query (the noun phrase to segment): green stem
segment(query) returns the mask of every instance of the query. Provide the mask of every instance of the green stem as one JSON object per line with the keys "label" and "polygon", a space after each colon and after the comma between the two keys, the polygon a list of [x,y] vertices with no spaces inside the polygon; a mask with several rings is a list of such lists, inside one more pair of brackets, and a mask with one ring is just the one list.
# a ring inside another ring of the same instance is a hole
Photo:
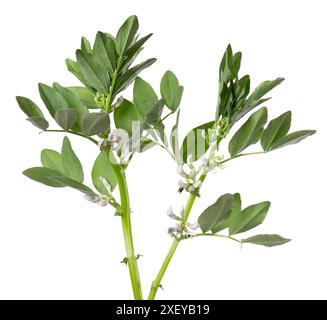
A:
{"label": "green stem", "polygon": [[196,237],[207,236],[216,237],[229,239],[239,243],[242,244],[242,241],[239,240],[233,237],[227,235],[215,234],[203,233],[205,234],[197,234],[193,236],[193,238]]}
{"label": "green stem", "polygon": [[68,133],[82,137],[87,139],[97,145],[99,143],[96,140],[83,134],[71,131],[59,130],[45,130],[40,133],[45,132],[55,132]]}
{"label": "green stem", "polygon": [[109,110],[112,104],[114,98],[113,96],[114,88],[116,84],[117,79],[120,67],[121,67],[122,60],[122,56],[118,57],[117,66],[115,70],[113,75],[111,84],[108,96],[106,100],[105,112],[109,112]]}
{"label": "green stem", "polygon": [[173,256],[177,248],[180,241],[181,240],[175,239],[174,240],[163,263],[159,271],[157,276],[153,282],[152,283],[151,289],[148,298],[148,300],[154,300],[158,289],[160,287],[161,281],[164,275]]}
{"label": "green stem", "polygon": [[129,196],[125,174],[125,170],[121,167],[115,165],[115,171],[117,178],[120,193],[122,214],[121,217],[124,239],[126,252],[127,262],[128,267],[130,276],[131,283],[135,300],[142,300],[143,298],[140,279],[138,268],[137,260],[135,255],[134,248],[132,233],[131,219],[130,214],[131,213]]}
{"label": "green stem", "polygon": [[[181,240],[179,240],[175,238],[162,265],[156,277],[152,283],[151,289],[148,298],[150,300],[154,300],[159,287],[160,287],[161,282],[164,275],[173,256],[177,248],[180,241]],[[186,223],[189,217],[192,208],[196,198],[196,194],[190,194],[189,198],[185,207],[184,223]],[[201,178],[202,183],[205,179],[207,175],[203,175]],[[195,191],[198,192],[198,190]]]}
{"label": "green stem", "polygon": [[[151,289],[148,298],[150,300],[154,300],[158,289],[160,286],[163,277],[174,254],[180,241],[181,240],[175,239],[174,240],[164,261],[161,268],[158,273],[155,279],[152,283]],[[183,221],[185,225],[188,220],[193,205],[196,198],[196,194],[191,194],[186,205],[185,209],[185,213]],[[221,162],[221,164],[225,163],[236,158],[249,155],[253,155],[265,153],[260,151],[261,152],[244,153],[231,158],[229,158]],[[232,237],[223,235],[215,234],[199,234],[198,236],[212,236],[224,238],[227,238],[242,244],[242,242]],[[204,175],[200,179],[203,183],[207,175]],[[213,147],[210,154],[215,151]],[[196,193],[199,191],[197,190],[194,192]],[[221,139],[217,142],[220,143]]]}
{"label": "green stem", "polygon": [[267,153],[263,151],[257,151],[259,152],[255,152],[243,153],[227,159],[220,162],[220,164],[223,164],[237,158],[250,155],[257,155]]}

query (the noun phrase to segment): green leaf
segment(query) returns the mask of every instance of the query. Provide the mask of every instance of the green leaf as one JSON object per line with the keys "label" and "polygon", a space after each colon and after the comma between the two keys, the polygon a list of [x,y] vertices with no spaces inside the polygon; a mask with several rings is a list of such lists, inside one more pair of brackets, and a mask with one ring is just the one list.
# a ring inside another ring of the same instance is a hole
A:
{"label": "green leaf", "polygon": [[291,111],[289,111],[285,113],[274,119],[270,121],[267,127],[264,131],[261,137],[261,145],[264,151],[269,151],[271,145],[276,141],[280,139],[285,136],[288,132],[290,128],[291,122]]}
{"label": "green leaf", "polygon": [[107,182],[111,185],[112,189],[113,190],[117,184],[117,179],[111,162],[109,153],[105,150],[102,150],[96,159],[92,170],[92,178],[93,184],[98,191],[102,194],[107,194],[107,191],[105,187],[102,183],[100,179],[100,177],[101,177],[107,180]]}
{"label": "green leaf", "polygon": [[90,43],[86,37],[82,37],[81,42],[81,50],[86,52],[88,53],[92,53],[92,49]]}
{"label": "green leaf", "polygon": [[63,174],[65,173],[65,172],[62,161],[62,157],[60,153],[54,150],[48,149],[43,149],[41,153],[41,161],[43,166],[50,169],[57,171]]}
{"label": "green leaf", "polygon": [[170,136],[170,141],[173,153],[177,162],[181,164],[182,160],[180,156],[179,136],[178,130],[179,124],[179,120],[180,110],[179,110],[176,117],[176,121],[175,124],[172,128]]}
{"label": "green leaf", "polygon": [[160,87],[161,96],[163,97],[168,108],[174,111],[177,109],[176,105],[174,104],[175,100],[175,96],[181,96],[181,91],[178,80],[174,73],[172,71],[168,70],[169,71],[166,71],[161,80]]}
{"label": "green leaf", "polygon": [[258,86],[257,86],[253,92],[249,97],[246,103],[249,107],[257,101],[274,88],[286,79],[282,78],[277,78],[274,80],[268,80],[263,82]]}
{"label": "green leaf", "polygon": [[256,143],[260,138],[262,131],[263,127],[267,121],[267,108],[264,107],[252,114],[249,118],[240,128],[234,135],[230,141],[228,149],[231,157],[235,157],[237,155],[242,151],[252,144]]}
{"label": "green leaf", "polygon": [[129,47],[131,44],[135,36],[139,26],[137,17],[133,15],[128,18],[123,24],[120,28],[117,34],[116,39],[116,46],[117,52],[121,57]]}
{"label": "green leaf", "polygon": [[82,128],[83,132],[87,134],[88,136],[97,135],[101,135],[104,133],[108,132],[110,129],[110,123],[109,114],[107,113],[102,112],[98,113],[87,113],[82,116],[81,123]]}
{"label": "green leaf", "polygon": [[240,68],[242,56],[242,53],[240,52],[238,52],[234,54],[230,72],[231,72],[231,79],[233,80],[238,77],[237,76]]}
{"label": "green leaf", "polygon": [[113,39],[109,36],[104,33],[99,31],[97,33],[94,45],[93,51],[95,58],[99,65],[103,65],[110,74],[113,74],[115,69],[116,69],[116,65],[117,61],[115,44]]}
{"label": "green leaf", "polygon": [[66,88],[68,89],[74,93],[82,102],[87,108],[92,109],[99,109],[95,101],[95,94],[90,89],[83,87],[73,86],[75,87],[70,87]]}
{"label": "green leaf", "polygon": [[288,239],[287,239],[280,236],[276,234],[261,234],[263,235],[258,235],[251,237],[242,240],[242,243],[250,243],[258,245],[262,245],[268,247],[272,247],[282,245],[292,240]]}
{"label": "green leaf", "polygon": [[178,108],[180,104],[182,96],[184,91],[184,87],[183,86],[179,86],[174,97],[173,102],[173,107],[174,105],[173,111],[175,112]]}
{"label": "green leaf", "polygon": [[100,66],[95,60],[94,55],[81,50],[77,50],[76,55],[77,61],[80,67],[83,77],[88,85],[90,87],[94,88],[94,89],[103,93],[107,93],[109,89],[110,81],[109,75],[107,71]]}
{"label": "green leaf", "polygon": [[[62,86],[58,83],[53,83],[53,88],[63,97],[70,109],[75,109],[78,113],[78,118],[80,118],[83,114],[88,112],[88,108],[86,106],[78,96],[71,90]],[[85,88],[86,90],[91,91],[89,89]]]}
{"label": "green leaf", "polygon": [[46,84],[39,83],[39,90],[40,96],[52,117],[54,118],[55,116],[56,111],[60,110],[61,109],[68,109],[69,107],[64,98],[55,90],[49,86],[45,85]]}
{"label": "green leaf", "polygon": [[232,49],[230,44],[229,44],[226,49],[220,64],[219,73],[220,84],[221,83],[227,83],[230,81],[231,75],[231,69],[233,62],[233,54]]}
{"label": "green leaf", "polygon": [[250,89],[250,79],[249,75],[246,75],[237,81],[237,85],[236,89],[237,91],[237,100],[245,99],[249,93]]}
{"label": "green leaf", "polygon": [[248,207],[241,211],[241,213],[237,216],[235,218],[231,223],[229,230],[229,234],[232,235],[245,232],[261,224],[264,220],[266,216],[270,206],[270,202],[260,202],[262,203],[255,204]]}
{"label": "green leaf", "polygon": [[32,168],[26,169],[23,173],[24,175],[33,180],[52,187],[64,187],[65,185],[61,182],[50,179],[51,176],[61,176],[60,172],[47,168],[41,167],[34,167]]}
{"label": "green leaf", "polygon": [[70,59],[66,59],[66,64],[68,71],[70,71],[74,76],[80,80],[80,82],[87,86],[87,84],[86,80],[85,80],[80,67],[78,63]]}
{"label": "green leaf", "polygon": [[29,118],[36,117],[40,118],[44,118],[44,116],[40,108],[31,100],[25,97],[19,96],[17,96],[16,99],[18,104],[20,108]]}
{"label": "green leaf", "polygon": [[210,129],[212,129],[215,123],[216,122],[213,121],[206,123],[192,129],[186,136],[183,141],[181,149],[182,158],[185,163],[187,160],[188,155],[192,155],[193,162],[197,160],[208,150],[209,146],[207,139],[203,138],[202,132],[205,131],[206,135],[207,135]]}
{"label": "green leaf", "polygon": [[84,179],[83,169],[81,164],[78,158],[72,148],[69,140],[68,137],[64,137],[62,147],[62,161],[65,173],[66,176],[72,179],[82,183]]}
{"label": "green leaf", "polygon": [[165,127],[163,123],[161,122],[156,125],[154,130],[157,136],[157,138],[158,136],[167,148],[168,144],[168,143],[165,131]]}
{"label": "green leaf", "polygon": [[214,228],[218,225],[223,221],[227,219],[232,210],[233,206],[233,194],[225,194],[218,198],[216,202],[203,211],[203,213],[198,217],[198,222],[203,233],[204,233]]}
{"label": "green leaf", "polygon": [[125,99],[124,98],[122,102],[114,111],[114,119],[116,127],[116,128],[120,128],[125,130],[129,133],[130,137],[132,135],[133,127],[136,128],[140,123],[142,119],[140,117],[134,104],[131,102]]}
{"label": "green leaf", "polygon": [[148,67],[152,65],[156,60],[155,58],[151,58],[137,65],[125,72],[122,76],[118,77],[117,82],[115,88],[115,94],[119,93],[125,89],[131,84],[141,71]]}
{"label": "green leaf", "polygon": [[148,124],[152,125],[156,125],[160,121],[164,106],[165,106],[164,100],[162,99],[160,99],[153,105],[152,106],[146,115],[146,117],[145,119]]}
{"label": "green leaf", "polygon": [[148,150],[156,145],[156,142],[152,141],[154,140],[149,139],[145,138],[147,139],[143,139],[140,145],[138,152],[144,152]]}
{"label": "green leaf", "polygon": [[33,125],[42,130],[46,130],[49,126],[49,125],[48,121],[44,118],[40,117],[33,117],[26,119],[33,124]]}
{"label": "green leaf", "polygon": [[240,214],[241,210],[241,200],[240,195],[241,194],[237,193],[233,195],[233,207],[231,212],[228,218],[215,226],[211,230],[213,234],[223,230],[229,227],[234,219]]}
{"label": "green leaf", "polygon": [[133,101],[136,107],[138,112],[142,118],[143,119],[145,119],[147,115],[151,108],[152,107],[158,102],[158,98],[155,92],[149,83],[148,83],[144,80],[138,77],[135,80],[134,84],[133,93]]}
{"label": "green leaf", "polygon": [[312,135],[317,132],[315,131],[317,130],[300,130],[302,131],[297,131],[289,134],[277,140],[270,146],[269,151],[274,150],[288,145],[295,144]]}
{"label": "green leaf", "polygon": [[63,184],[64,187],[70,187],[79,191],[85,194],[95,194],[94,191],[85,185],[75,180],[69,178],[65,176],[49,176],[49,179],[55,182]]}
{"label": "green leaf", "polygon": [[274,88],[278,85],[283,81],[284,81],[284,78],[277,78],[274,80],[270,80],[262,82],[253,92],[245,102],[241,110],[240,110],[235,114],[234,114],[232,119],[232,123],[234,123],[241,119],[243,116],[256,107],[265,102],[269,100],[271,98],[262,98],[263,96]]}
{"label": "green leaf", "polygon": [[76,122],[78,117],[78,114],[76,110],[68,109],[60,109],[62,110],[57,110],[55,114],[55,119],[59,126],[65,130],[66,132],[69,128],[70,130]]}
{"label": "green leaf", "polygon": [[231,89],[226,85],[228,84],[225,83],[221,84],[221,88],[218,96],[217,107],[216,116],[216,120],[218,120],[219,116],[226,117],[224,116],[228,116],[228,110],[230,110],[230,107],[232,102],[232,98]]}
{"label": "green leaf", "polygon": [[152,35],[152,33],[142,38],[137,41],[132,45],[130,47],[126,52],[125,57],[126,55],[126,60],[124,61],[123,66],[124,66],[127,64],[131,65],[130,64],[131,60],[135,61],[134,60],[138,54],[141,50],[143,45]]}

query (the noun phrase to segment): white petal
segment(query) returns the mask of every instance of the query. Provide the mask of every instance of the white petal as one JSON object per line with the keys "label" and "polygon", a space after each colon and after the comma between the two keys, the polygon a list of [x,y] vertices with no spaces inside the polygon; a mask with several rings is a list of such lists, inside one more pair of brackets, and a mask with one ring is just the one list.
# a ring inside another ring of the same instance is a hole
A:
{"label": "white petal", "polygon": [[184,190],[187,186],[187,184],[181,180],[179,180],[178,185],[180,187],[184,188]]}
{"label": "white petal", "polygon": [[106,206],[107,205],[107,201],[106,201],[102,199],[98,201],[97,200],[97,204],[102,207]]}
{"label": "white petal", "polygon": [[183,205],[180,210],[180,216],[183,217],[185,216],[185,209]]}
{"label": "white petal", "polygon": [[94,203],[98,201],[99,201],[99,197],[98,195],[86,194],[85,196],[84,194],[84,199],[86,199],[86,200]]}
{"label": "white petal", "polygon": [[192,164],[193,160],[192,154],[191,154],[187,156],[187,162],[188,164]]}
{"label": "white petal", "polygon": [[184,172],[183,166],[184,165],[180,164],[177,169],[177,173],[183,177],[187,176],[186,175],[185,170]]}

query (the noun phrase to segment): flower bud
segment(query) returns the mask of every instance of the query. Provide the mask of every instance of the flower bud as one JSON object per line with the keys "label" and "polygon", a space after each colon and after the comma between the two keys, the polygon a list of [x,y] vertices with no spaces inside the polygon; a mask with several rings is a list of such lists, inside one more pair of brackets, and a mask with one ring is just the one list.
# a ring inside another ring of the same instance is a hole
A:
{"label": "flower bud", "polygon": [[99,201],[99,196],[94,194],[85,194],[84,196],[84,200],[85,198],[88,202],[89,201],[93,203],[97,203],[95,202]]}
{"label": "flower bud", "polygon": [[96,202],[99,206],[103,207],[107,205],[107,201],[103,199],[100,199],[100,200]]}
{"label": "flower bud", "polygon": [[186,175],[185,171],[184,171],[182,163],[181,165],[180,163],[177,169],[178,174],[182,176],[183,177],[187,176]]}

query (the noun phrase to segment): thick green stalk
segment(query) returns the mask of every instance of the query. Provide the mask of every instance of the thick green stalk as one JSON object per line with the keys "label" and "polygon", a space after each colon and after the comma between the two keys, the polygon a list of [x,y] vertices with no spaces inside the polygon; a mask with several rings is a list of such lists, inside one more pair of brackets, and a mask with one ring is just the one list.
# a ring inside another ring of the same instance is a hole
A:
{"label": "thick green stalk", "polygon": [[[148,298],[150,300],[154,300],[159,287],[160,287],[162,279],[174,254],[177,248],[180,241],[179,239],[175,238],[162,265],[156,277],[152,283],[151,289]],[[192,208],[196,198],[196,194],[191,194],[185,207],[184,223],[186,223],[189,217]],[[206,177],[206,175],[201,176],[201,181],[203,182]]]}
{"label": "thick green stalk", "polygon": [[129,196],[125,174],[125,170],[121,167],[116,167],[115,171],[117,178],[120,193],[122,214],[121,213],[121,217],[124,239],[126,252],[127,262],[128,267],[130,276],[131,283],[135,300],[142,300],[143,298],[140,279],[138,268],[137,260],[135,255],[134,248],[132,233],[131,219],[130,214],[131,213],[130,206]]}

